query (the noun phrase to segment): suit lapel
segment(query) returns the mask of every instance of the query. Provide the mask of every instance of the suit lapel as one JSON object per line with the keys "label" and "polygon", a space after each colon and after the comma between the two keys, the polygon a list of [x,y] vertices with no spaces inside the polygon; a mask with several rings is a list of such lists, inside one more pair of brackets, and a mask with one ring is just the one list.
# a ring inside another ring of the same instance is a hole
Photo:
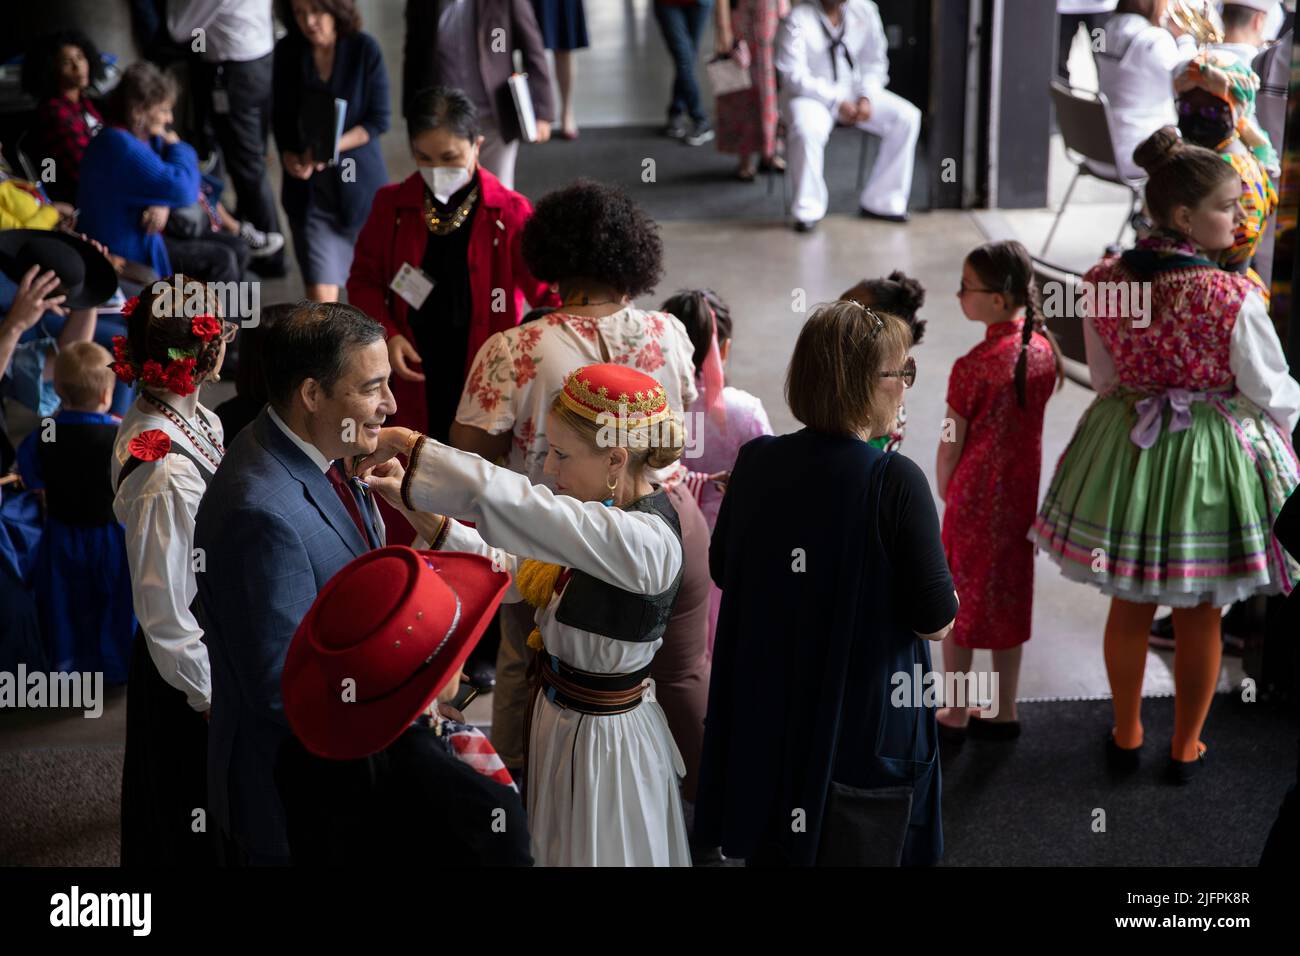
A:
{"label": "suit lapel", "polygon": [[271,419],[264,408],[257,420],[258,436],[265,448],[283,464],[293,477],[303,485],[307,497],[316,508],[326,523],[336,532],[353,555],[358,557],[371,549],[327,477],[307,455],[291,441]]}

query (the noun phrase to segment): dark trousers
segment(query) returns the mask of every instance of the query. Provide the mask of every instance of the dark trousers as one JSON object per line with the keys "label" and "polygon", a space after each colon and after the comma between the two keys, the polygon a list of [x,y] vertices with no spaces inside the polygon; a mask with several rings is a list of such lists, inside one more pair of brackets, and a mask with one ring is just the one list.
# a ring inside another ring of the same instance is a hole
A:
{"label": "dark trousers", "polygon": [[670,119],[686,113],[697,123],[707,121],[696,76],[696,61],[701,36],[709,15],[713,0],[701,0],[692,6],[680,7],[655,3],[655,15],[675,66],[675,73],[669,113]]}
{"label": "dark trousers", "polygon": [[[280,231],[276,204],[266,170],[267,143],[272,103],[272,53],[261,58],[245,62],[199,63],[194,72],[194,94],[198,105],[211,123],[236,195],[235,215],[263,231]],[[218,114],[213,105],[213,90],[219,87],[225,90],[229,104],[228,112]]]}
{"label": "dark trousers", "polygon": [[1093,30],[1102,28],[1110,15],[1102,12],[1092,14],[1063,14],[1059,16],[1058,31],[1058,46],[1057,75],[1063,80],[1068,80],[1067,63],[1071,47],[1079,26],[1083,24],[1090,35]]}
{"label": "dark trousers", "polygon": [[241,280],[248,267],[250,256],[249,247],[240,237],[226,232],[214,232],[199,238],[178,238],[165,235],[164,239],[173,273],[180,273],[203,282],[235,282]]}

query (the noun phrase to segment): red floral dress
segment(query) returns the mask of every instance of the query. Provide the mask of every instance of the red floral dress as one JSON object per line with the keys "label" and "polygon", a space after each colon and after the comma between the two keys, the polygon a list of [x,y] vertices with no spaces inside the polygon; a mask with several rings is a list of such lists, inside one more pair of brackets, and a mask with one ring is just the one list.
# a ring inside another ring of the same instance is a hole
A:
{"label": "red floral dress", "polygon": [[736,38],[745,40],[751,54],[751,88],[716,97],[717,133],[717,149],[724,154],[742,155],[756,153],[765,158],[775,155],[779,114],[775,59],[775,40],[780,20],[788,11],[787,0],[743,0],[733,8],[733,33]]}
{"label": "red floral dress", "polygon": [[962,452],[948,486],[941,538],[961,605],[951,637],[963,648],[1010,649],[1027,641],[1031,634],[1034,554],[1028,535],[1037,511],[1045,406],[1056,384],[1055,361],[1047,338],[1035,332],[1028,347],[1025,407],[1018,407],[1013,375],[1020,349],[1023,319],[989,326],[983,341],[953,365],[946,401],[968,424]]}

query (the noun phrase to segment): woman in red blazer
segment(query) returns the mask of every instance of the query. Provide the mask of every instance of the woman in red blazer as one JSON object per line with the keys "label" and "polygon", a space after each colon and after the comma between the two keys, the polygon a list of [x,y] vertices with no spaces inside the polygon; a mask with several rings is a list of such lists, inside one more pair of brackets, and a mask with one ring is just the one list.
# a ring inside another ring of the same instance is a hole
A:
{"label": "woman in red blazer", "polygon": [[529,272],[520,253],[519,238],[533,207],[524,196],[508,189],[477,161],[482,137],[474,105],[461,91],[437,86],[414,95],[407,114],[408,135],[417,170],[404,181],[379,188],[356,246],[347,286],[348,300],[386,327],[397,412],[390,424],[414,428],[446,443],[470,362],[489,335],[518,324],[528,303],[535,307],[561,304],[557,294]]}

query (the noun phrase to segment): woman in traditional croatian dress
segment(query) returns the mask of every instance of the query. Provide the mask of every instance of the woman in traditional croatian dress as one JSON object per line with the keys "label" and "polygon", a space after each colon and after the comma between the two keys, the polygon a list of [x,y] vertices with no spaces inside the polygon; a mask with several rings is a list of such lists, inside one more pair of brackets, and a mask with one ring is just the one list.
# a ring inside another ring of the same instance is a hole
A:
{"label": "woman in traditional croatian dress", "polygon": [[[195,811],[206,807],[207,718],[211,699],[211,678],[203,627],[191,609],[197,592],[194,523],[200,501],[224,454],[222,426],[216,415],[197,402],[200,383],[217,380],[227,344],[239,326],[220,320],[215,294],[191,279],[177,295],[177,276],[149,286],[139,301],[126,304],[128,335],[114,340],[114,372],[127,384],[138,382],[142,390],[119,424],[111,471],[116,493],[113,512],[125,527],[134,608],[139,625],[132,650],[128,681],[126,745],[123,775],[121,865],[192,866],[215,862],[205,827],[196,830]],[[185,308],[173,310],[173,301],[185,302]],[[189,307],[203,300],[202,310]]]}
{"label": "woman in traditional croatian dress", "polygon": [[[540,650],[528,740],[526,796],[533,857],[537,865],[691,865],[678,783],[686,771],[648,675],[674,604],[684,565],[679,521],[666,493],[650,484],[645,472],[669,466],[680,457],[684,440],[682,424],[655,378],[622,365],[589,365],[572,373],[552,404],[547,423],[549,448],[544,470],[555,482],[555,492],[521,475],[402,428],[384,429],[377,452],[359,464],[362,471],[401,452],[409,456],[405,473],[370,478],[373,487],[400,504],[431,548],[492,554],[516,576],[507,600],[524,598],[538,608],[531,644]],[[450,518],[474,521],[474,530]]]}
{"label": "woman in traditional croatian dress", "polygon": [[[1114,699],[1114,727],[1105,739],[1112,766],[1125,771],[1136,767],[1143,740],[1140,698],[1149,627],[1158,604],[1175,609],[1175,724],[1168,769],[1172,781],[1184,783],[1203,762],[1207,747],[1199,738],[1220,673],[1220,608],[1249,595],[1289,593],[1300,571],[1271,535],[1272,522],[1299,479],[1290,437],[1300,415],[1300,385],[1289,375],[1286,360],[1257,286],[1244,276],[1221,270],[1211,259],[1232,244],[1240,218],[1240,178],[1215,152],[1180,142],[1174,129],[1164,128],[1145,140],[1133,157],[1150,174],[1145,197],[1160,230],[1120,257],[1102,260],[1084,279],[1094,305],[1085,325],[1089,364],[1098,397],[1086,412],[1060,461],[1030,536],[1071,578],[1094,584],[1113,599],[1105,630],[1105,659]],[[1149,284],[1150,313],[1143,315],[1135,305],[1147,301],[1142,285]],[[1130,303],[1128,314],[1115,314],[1109,303]]]}

